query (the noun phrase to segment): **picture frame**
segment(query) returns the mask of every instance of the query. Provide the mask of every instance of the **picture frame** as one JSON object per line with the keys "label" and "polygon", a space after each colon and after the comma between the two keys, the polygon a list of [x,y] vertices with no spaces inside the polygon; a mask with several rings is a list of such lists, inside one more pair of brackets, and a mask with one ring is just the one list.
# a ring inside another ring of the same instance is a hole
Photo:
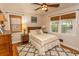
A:
{"label": "picture frame", "polygon": [[37,17],[33,16],[31,16],[31,23],[37,23]]}

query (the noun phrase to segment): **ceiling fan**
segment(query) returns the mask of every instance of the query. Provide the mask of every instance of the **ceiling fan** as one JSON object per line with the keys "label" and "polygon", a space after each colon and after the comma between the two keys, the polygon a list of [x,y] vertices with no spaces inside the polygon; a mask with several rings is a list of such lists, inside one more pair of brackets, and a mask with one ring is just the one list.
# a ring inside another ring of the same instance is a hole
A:
{"label": "ceiling fan", "polygon": [[55,8],[59,7],[60,4],[55,4],[43,3],[34,3],[32,4],[39,5],[41,6],[35,9],[35,11],[36,11],[40,9],[45,11],[46,13],[48,11],[48,7],[55,7]]}

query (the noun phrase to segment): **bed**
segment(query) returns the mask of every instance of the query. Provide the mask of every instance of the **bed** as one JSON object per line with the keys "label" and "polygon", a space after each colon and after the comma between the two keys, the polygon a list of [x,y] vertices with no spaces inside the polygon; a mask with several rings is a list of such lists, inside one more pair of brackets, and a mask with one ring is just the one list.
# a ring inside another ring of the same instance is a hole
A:
{"label": "bed", "polygon": [[[55,35],[47,34],[42,32],[42,30],[31,30],[29,34],[29,41],[32,45],[35,46],[36,49],[38,49],[39,52],[39,55],[44,55],[44,52],[47,51],[48,49],[50,49],[58,45],[61,43],[59,42],[58,37],[55,36]],[[37,31],[39,31],[37,32]],[[40,32],[38,33],[38,32]]]}

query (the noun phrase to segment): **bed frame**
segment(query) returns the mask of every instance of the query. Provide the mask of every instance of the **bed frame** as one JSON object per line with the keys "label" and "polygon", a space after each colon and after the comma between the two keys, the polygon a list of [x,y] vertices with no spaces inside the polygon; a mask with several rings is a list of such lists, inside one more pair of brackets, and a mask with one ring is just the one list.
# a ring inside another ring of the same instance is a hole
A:
{"label": "bed frame", "polygon": [[28,32],[29,34],[30,30],[41,29],[41,27],[28,27]]}

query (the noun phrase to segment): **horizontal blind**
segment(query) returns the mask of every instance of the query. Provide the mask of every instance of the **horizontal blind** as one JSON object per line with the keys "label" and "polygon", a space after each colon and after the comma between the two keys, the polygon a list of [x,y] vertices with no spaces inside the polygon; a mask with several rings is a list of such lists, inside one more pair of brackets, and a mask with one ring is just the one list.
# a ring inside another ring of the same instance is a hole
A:
{"label": "horizontal blind", "polygon": [[71,13],[69,14],[61,15],[61,19],[72,19],[76,18],[76,13]]}
{"label": "horizontal blind", "polygon": [[51,21],[55,20],[59,20],[59,17],[61,16],[53,16],[55,17],[51,17]]}
{"label": "horizontal blind", "polygon": [[12,33],[19,32],[23,31],[22,30],[22,16],[14,15],[10,15],[11,27],[11,29]]}
{"label": "horizontal blind", "polygon": [[22,16],[12,15],[9,16],[12,18],[18,18],[22,19]]}

